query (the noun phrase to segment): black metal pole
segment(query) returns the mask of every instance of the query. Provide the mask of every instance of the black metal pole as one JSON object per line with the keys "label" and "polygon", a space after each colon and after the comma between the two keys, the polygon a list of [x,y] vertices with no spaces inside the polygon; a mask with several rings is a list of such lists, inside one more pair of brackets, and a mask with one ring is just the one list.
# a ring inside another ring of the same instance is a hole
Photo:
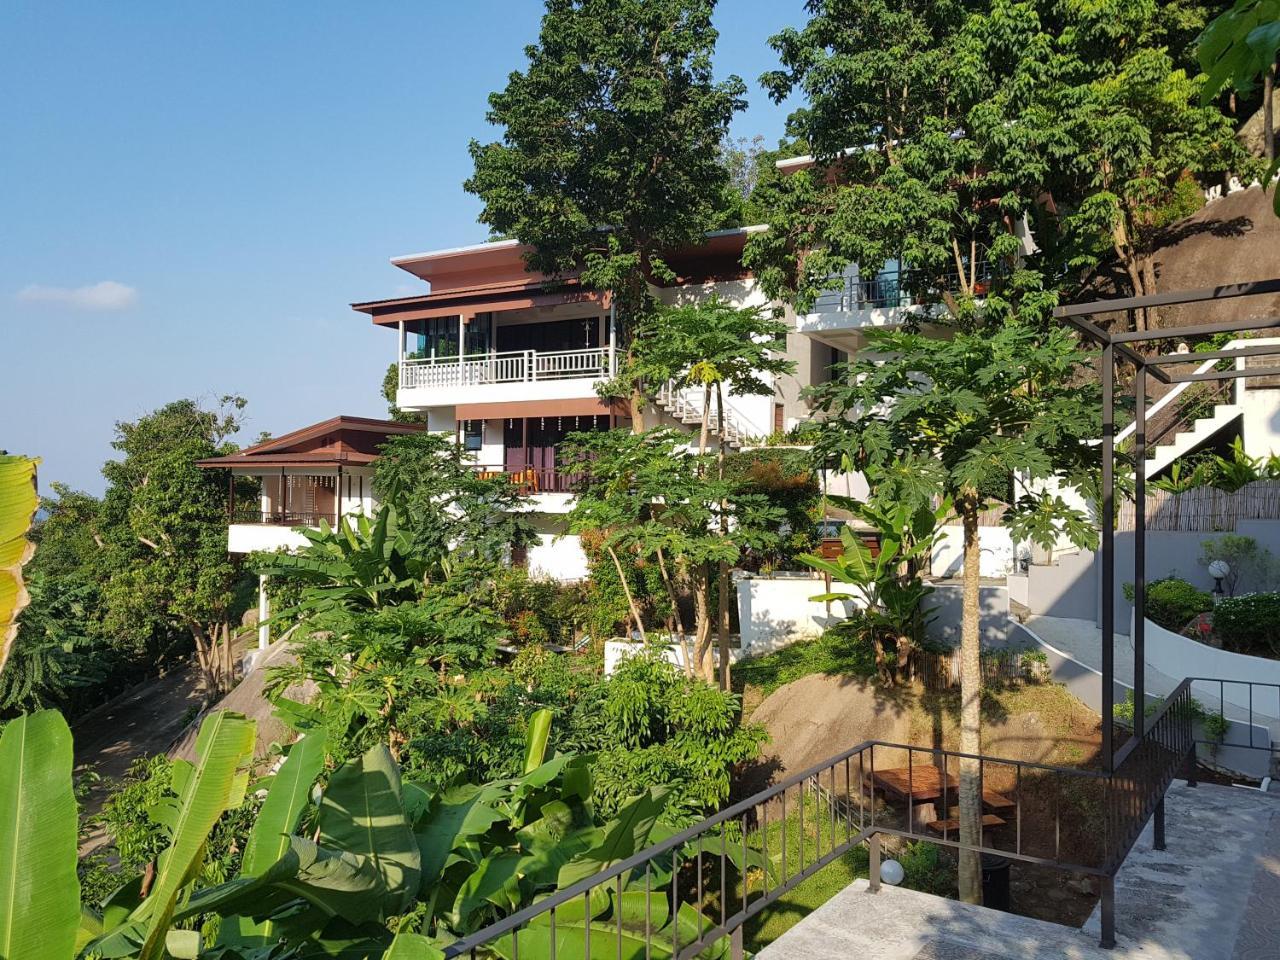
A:
{"label": "black metal pole", "polygon": [[1146,587],[1146,459],[1147,455],[1146,414],[1147,369],[1140,364],[1135,374],[1134,499],[1134,591],[1133,614],[1134,674],[1134,736],[1139,739],[1143,736],[1145,723],[1145,609]]}
{"label": "black metal pole", "polygon": [[1115,888],[1113,876],[1104,876],[1101,881],[1101,931],[1100,946],[1105,949],[1112,949],[1116,946],[1115,933]]}
{"label": "black metal pole", "polygon": [[1165,803],[1163,795],[1157,802],[1154,813],[1154,820],[1153,824],[1154,840],[1153,845],[1155,850],[1162,851],[1166,849],[1165,828]]}
{"label": "black metal pole", "polygon": [[1101,361],[1101,379],[1103,412],[1102,461],[1101,548],[1102,554],[1100,594],[1101,609],[1102,657],[1102,756],[1103,771],[1109,774],[1113,771],[1114,749],[1112,731],[1114,704],[1114,624],[1115,617],[1114,588],[1114,384],[1114,346],[1108,340],[1103,347]]}

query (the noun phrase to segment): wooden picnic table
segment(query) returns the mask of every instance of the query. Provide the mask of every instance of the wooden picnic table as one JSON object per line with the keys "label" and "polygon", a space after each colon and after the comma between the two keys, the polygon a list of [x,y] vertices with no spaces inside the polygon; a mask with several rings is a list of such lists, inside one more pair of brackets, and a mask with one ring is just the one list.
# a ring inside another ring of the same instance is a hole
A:
{"label": "wooden picnic table", "polygon": [[[909,798],[914,803],[930,803],[943,799],[944,785],[942,770],[932,764],[923,763],[899,768],[877,769],[873,775],[875,785],[903,801]],[[983,802],[986,807],[995,810],[1010,810],[1016,806],[1016,801],[983,786]],[[959,782],[955,775],[948,771],[945,782],[945,792],[948,805],[959,803]]]}

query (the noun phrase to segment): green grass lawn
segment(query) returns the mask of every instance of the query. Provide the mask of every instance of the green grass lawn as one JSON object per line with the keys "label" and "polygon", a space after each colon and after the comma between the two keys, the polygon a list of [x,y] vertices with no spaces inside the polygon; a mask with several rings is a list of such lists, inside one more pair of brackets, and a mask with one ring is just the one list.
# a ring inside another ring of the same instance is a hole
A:
{"label": "green grass lawn", "polygon": [[[869,856],[865,846],[859,845],[847,851],[784,894],[745,925],[744,944],[750,952],[758,951],[772,942],[854,881],[867,876]],[[808,866],[838,847],[849,835],[838,820],[833,834],[829,807],[808,795],[804,803],[803,819],[800,810],[789,809],[787,819],[769,820],[766,830],[753,832],[749,839],[754,848],[766,853],[773,869],[768,884],[770,888],[799,872],[802,864]],[[927,843],[912,843],[898,857],[906,872],[905,886],[943,895],[952,894],[954,882],[950,868],[938,859],[938,847]],[[754,899],[765,892],[765,878],[761,870],[752,870],[748,879],[748,894]],[[737,909],[741,903],[742,885],[739,881],[734,887],[730,910]],[[709,915],[718,915],[718,905],[713,900],[708,906]],[[787,840],[784,872],[783,835]]]}

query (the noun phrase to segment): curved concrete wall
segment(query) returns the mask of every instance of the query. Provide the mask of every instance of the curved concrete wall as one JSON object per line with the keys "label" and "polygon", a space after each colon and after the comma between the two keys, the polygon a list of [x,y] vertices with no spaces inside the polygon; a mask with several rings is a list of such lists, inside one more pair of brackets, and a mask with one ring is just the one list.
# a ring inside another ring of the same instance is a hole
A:
{"label": "curved concrete wall", "polygon": [[[1268,718],[1256,716],[1252,725],[1242,720],[1229,719],[1227,732],[1215,756],[1210,757],[1207,745],[1198,745],[1199,755],[1220,768],[1243,776],[1260,779],[1271,774],[1271,755],[1265,750],[1273,743],[1272,724],[1267,723]],[[1010,640],[1022,640],[1026,646],[1043,650],[1047,656],[1053,680],[1064,685],[1069,692],[1100,715],[1102,710],[1102,676],[1097,670],[1074,659],[1046,642],[1025,625],[1011,621]],[[1203,702],[1217,704],[1218,684],[1193,684],[1193,694]],[[1113,701],[1120,704],[1133,692],[1131,687],[1118,680],[1113,682]],[[1169,690],[1148,689],[1147,702],[1160,702]],[[1228,691],[1225,698],[1230,712],[1233,705],[1239,708]],[[1152,633],[1147,634],[1148,649],[1161,643],[1160,637],[1152,645]],[[1148,621],[1148,629],[1168,633]],[[1191,675],[1215,676],[1215,674],[1182,673],[1179,678]]]}

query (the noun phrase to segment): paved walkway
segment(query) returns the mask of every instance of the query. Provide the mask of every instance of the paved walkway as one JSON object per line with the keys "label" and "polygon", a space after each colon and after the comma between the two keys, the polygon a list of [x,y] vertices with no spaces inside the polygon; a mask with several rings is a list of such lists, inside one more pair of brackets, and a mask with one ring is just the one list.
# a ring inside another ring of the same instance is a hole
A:
{"label": "paved walkway", "polygon": [[1254,791],[1208,784],[1193,789],[1178,781],[1166,800],[1168,849],[1161,854],[1152,850],[1149,826],[1116,879],[1118,947],[1110,952],[1099,948],[1096,916],[1080,930],[893,887],[871,896],[864,881],[855,882],[757,955],[760,960],[840,960],[851,957],[881,960],[1155,960],[1253,960],[1280,957],[1280,928],[1276,910],[1280,888],[1280,802]]}
{"label": "paved walkway", "polygon": [[[1102,666],[1102,631],[1090,620],[1034,616],[1027,618],[1024,625],[1048,644],[1100,674]],[[1130,636],[1115,634],[1113,638],[1114,650],[1114,674],[1117,681],[1132,688],[1134,680],[1135,650]],[[1269,694],[1265,701],[1254,704],[1253,723],[1270,727],[1272,742],[1280,742],[1280,717],[1276,717],[1276,697]],[[1147,663],[1145,673],[1146,689],[1149,695],[1165,696],[1172,692],[1183,678],[1172,678]],[[1225,716],[1229,719],[1245,722],[1250,718],[1249,707],[1239,701],[1248,695],[1245,687],[1225,688],[1226,698]],[[1222,696],[1214,684],[1207,682],[1193,685],[1193,696],[1210,712],[1219,712]],[[1248,680],[1244,677],[1226,678]]]}

